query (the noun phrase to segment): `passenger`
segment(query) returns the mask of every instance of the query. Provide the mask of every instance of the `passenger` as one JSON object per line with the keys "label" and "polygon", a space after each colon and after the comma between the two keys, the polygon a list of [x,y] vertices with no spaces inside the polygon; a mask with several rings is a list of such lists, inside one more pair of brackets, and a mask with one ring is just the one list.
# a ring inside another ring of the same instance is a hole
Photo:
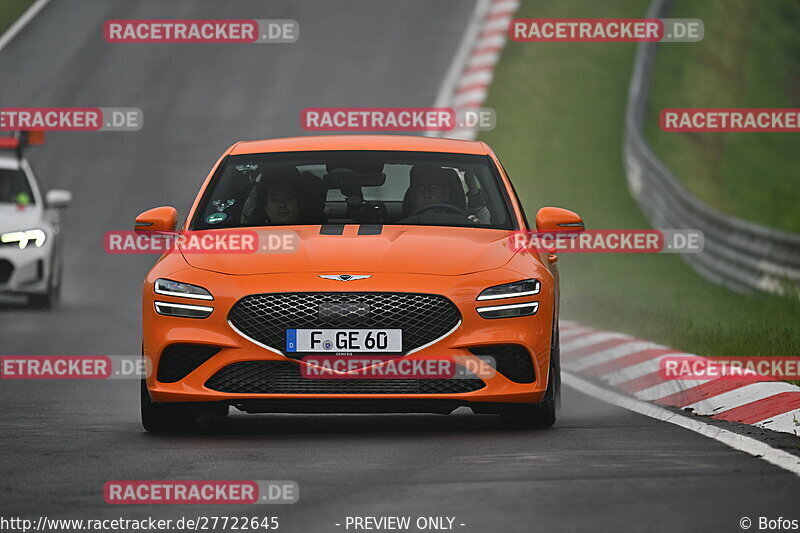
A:
{"label": "passenger", "polygon": [[301,187],[296,180],[284,178],[271,179],[266,178],[258,185],[245,204],[241,222],[254,225],[293,225],[302,223],[301,216],[304,201]]}
{"label": "passenger", "polygon": [[274,182],[269,182],[266,191],[264,207],[266,214],[267,224],[274,225],[289,225],[301,223],[301,214],[303,206],[303,197],[298,183],[287,180],[282,180]]}

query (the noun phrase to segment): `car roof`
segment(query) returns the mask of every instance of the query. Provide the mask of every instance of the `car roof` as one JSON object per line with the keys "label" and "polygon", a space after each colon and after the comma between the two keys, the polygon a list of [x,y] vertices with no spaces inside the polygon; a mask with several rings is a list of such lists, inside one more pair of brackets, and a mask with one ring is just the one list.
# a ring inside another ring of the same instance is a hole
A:
{"label": "car roof", "polygon": [[229,154],[233,155],[278,152],[354,150],[401,151],[455,153],[466,154],[487,155],[491,152],[485,143],[478,141],[469,141],[419,136],[379,135],[317,135],[313,136],[268,139],[262,140],[242,141],[232,146]]}

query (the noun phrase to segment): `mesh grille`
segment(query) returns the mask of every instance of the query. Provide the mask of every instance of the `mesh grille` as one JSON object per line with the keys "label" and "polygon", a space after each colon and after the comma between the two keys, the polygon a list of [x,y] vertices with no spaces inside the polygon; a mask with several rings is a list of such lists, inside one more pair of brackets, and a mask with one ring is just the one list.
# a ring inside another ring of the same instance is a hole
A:
{"label": "mesh grille", "polygon": [[187,344],[174,344],[167,347],[160,357],[157,376],[158,381],[165,383],[173,383],[179,381],[184,378],[194,370],[220,351],[220,348],[210,346]]}
{"label": "mesh grille", "polygon": [[533,383],[535,380],[535,370],[530,355],[525,347],[518,345],[496,345],[471,348],[470,351],[477,356],[490,356],[495,359],[497,371],[512,381],[519,383]]}
{"label": "mesh grille", "polygon": [[484,382],[476,377],[475,379],[319,379],[302,377],[299,364],[287,361],[247,361],[233,363],[221,369],[205,383],[206,387],[219,392],[232,393],[265,394],[269,393],[286,394],[443,394],[471,392],[485,387]]}
{"label": "mesh grille", "polygon": [[284,353],[286,329],[317,328],[364,328],[401,329],[403,334],[403,354],[431,342],[441,337],[456,326],[460,319],[460,313],[451,301],[440,295],[402,293],[322,292],[318,293],[273,293],[246,296],[234,305],[229,315],[229,320],[238,330],[251,339]]}

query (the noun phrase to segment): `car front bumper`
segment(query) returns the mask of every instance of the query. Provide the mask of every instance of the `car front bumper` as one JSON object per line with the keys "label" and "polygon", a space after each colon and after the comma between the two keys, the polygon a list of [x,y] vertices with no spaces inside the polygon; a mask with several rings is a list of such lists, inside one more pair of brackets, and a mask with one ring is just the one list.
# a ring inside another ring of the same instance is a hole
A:
{"label": "car front bumper", "polygon": [[[532,316],[498,319],[484,319],[477,313],[476,308],[499,302],[476,302],[475,297],[485,287],[505,282],[496,276],[520,277],[518,273],[493,271],[493,277],[480,273],[458,276],[441,276],[406,274],[378,275],[368,279],[348,282],[331,281],[309,273],[268,274],[255,276],[230,276],[192,269],[188,269],[165,277],[209,288],[215,298],[212,302],[158,295],[153,292],[154,273],[145,281],[143,295],[143,353],[152,368],[146,383],[155,402],[225,402],[253,412],[271,411],[373,411],[444,411],[459,405],[473,405],[479,408],[498,403],[535,403],[542,400],[549,380],[551,337],[553,326],[553,283],[543,282],[541,292],[534,297],[510,298],[499,303],[511,304],[534,300],[539,302],[538,312]],[[337,392],[333,393],[240,393],[222,392],[208,388],[208,380],[231,364],[258,361],[283,362],[290,365],[302,363],[250,340],[233,328],[228,315],[233,305],[243,297],[252,294],[292,292],[387,292],[388,287],[394,293],[441,294],[455,304],[462,316],[458,326],[431,344],[402,357],[411,360],[459,356],[478,365],[482,363],[470,349],[500,345],[522,346],[530,355],[536,378],[530,383],[514,382],[500,372],[484,379],[481,388],[466,392],[419,393],[375,393],[374,386],[370,393]],[[164,350],[177,343],[215,347],[220,350],[177,382],[158,381],[157,373]],[[210,317],[203,319],[180,318],[157,315],[154,306],[155,301],[208,306],[215,308]]]}
{"label": "car front bumper", "polygon": [[47,291],[51,267],[52,247],[49,238],[42,247],[36,248],[30,245],[24,249],[11,245],[0,245],[0,292],[28,294],[42,293]]}

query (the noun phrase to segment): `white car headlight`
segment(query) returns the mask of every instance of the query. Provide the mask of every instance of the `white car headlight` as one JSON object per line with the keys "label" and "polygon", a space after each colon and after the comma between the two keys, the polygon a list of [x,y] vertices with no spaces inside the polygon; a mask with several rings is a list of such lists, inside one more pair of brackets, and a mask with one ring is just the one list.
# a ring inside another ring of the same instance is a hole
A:
{"label": "white car headlight", "polygon": [[529,279],[490,287],[481,292],[477,299],[479,301],[508,298],[536,295],[540,292],[540,282],[535,279]]}
{"label": "white car headlight", "polygon": [[214,299],[210,292],[204,288],[198,286],[161,278],[156,280],[154,287],[154,292],[162,295],[195,299],[210,300]]}
{"label": "white car headlight", "polygon": [[537,313],[539,307],[539,303],[537,301],[524,303],[500,305],[485,307],[478,307],[477,311],[481,317],[488,319],[521,317],[533,315]]}
{"label": "white car headlight", "polygon": [[25,249],[30,243],[39,249],[46,242],[46,233],[41,229],[31,229],[31,230],[3,233],[5,234],[0,235],[0,243],[6,244],[17,243],[20,249]]}
{"label": "white car headlight", "polygon": [[194,318],[198,319],[207,318],[213,312],[214,308],[203,306],[156,301],[154,303],[156,311],[158,314],[167,316],[185,318]]}

